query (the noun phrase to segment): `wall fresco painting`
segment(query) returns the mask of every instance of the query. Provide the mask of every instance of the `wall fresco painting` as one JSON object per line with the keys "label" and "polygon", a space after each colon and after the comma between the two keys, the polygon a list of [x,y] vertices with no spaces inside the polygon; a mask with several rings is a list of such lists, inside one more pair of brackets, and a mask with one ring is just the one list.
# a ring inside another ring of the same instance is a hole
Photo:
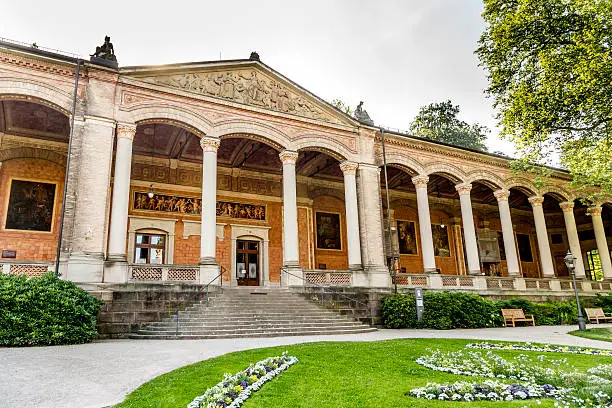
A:
{"label": "wall fresco painting", "polygon": [[397,228],[398,232],[399,246],[400,254],[405,255],[418,255],[416,236],[415,222],[409,221],[397,221]]}
{"label": "wall fresco painting", "polygon": [[435,256],[446,257],[450,257],[450,251],[448,233],[448,229],[437,224],[432,224],[432,235],[434,246],[434,252]]}
{"label": "wall fresco painting", "polygon": [[36,231],[51,232],[55,201],[56,184],[40,182],[13,179],[10,188],[10,193],[5,225],[5,229]]}
{"label": "wall fresco painting", "polygon": [[316,212],[316,217],[317,249],[336,250],[341,250],[340,214],[334,213]]}

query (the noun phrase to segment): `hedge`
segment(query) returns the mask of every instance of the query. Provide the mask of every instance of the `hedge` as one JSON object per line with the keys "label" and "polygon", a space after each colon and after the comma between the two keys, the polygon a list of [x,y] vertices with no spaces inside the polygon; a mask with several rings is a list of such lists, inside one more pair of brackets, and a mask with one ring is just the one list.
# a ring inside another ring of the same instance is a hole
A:
{"label": "hedge", "polygon": [[24,276],[6,275],[0,273],[0,346],[24,346],[74,344],[89,342],[97,337],[97,332],[95,328],[97,314],[102,303],[93,296],[78,287],[72,282],[58,279],[51,272],[40,277],[28,279]]}
{"label": "hedge", "polygon": [[[519,298],[495,301],[478,295],[462,292],[438,292],[424,291],[424,311],[421,321],[417,321],[415,298],[413,294],[398,294],[383,299],[381,306],[383,324],[388,328],[423,328],[442,329],[465,328],[479,328],[503,326],[504,322],[501,313],[502,308],[522,309],[528,314],[533,314],[537,325],[573,324],[577,321],[576,305],[570,300],[560,301],[548,301],[540,303],[532,302]],[[607,297],[601,296],[600,302],[605,302]]]}

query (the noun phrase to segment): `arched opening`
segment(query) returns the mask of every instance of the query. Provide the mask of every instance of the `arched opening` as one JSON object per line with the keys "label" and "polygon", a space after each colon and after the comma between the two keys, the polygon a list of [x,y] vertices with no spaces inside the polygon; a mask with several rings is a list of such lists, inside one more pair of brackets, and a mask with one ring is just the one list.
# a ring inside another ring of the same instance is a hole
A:
{"label": "arched opening", "polygon": [[514,186],[509,189],[510,193],[508,200],[512,215],[512,219],[519,263],[520,270],[523,277],[532,278],[537,278],[541,276],[537,238],[535,231],[533,211],[528,199],[536,194],[533,191],[527,188],[519,186]]}
{"label": "arched opening", "polygon": [[[70,126],[66,112],[52,103],[42,100],[5,95],[1,95],[0,100],[0,188],[2,203],[0,207],[0,246],[3,251],[3,261],[10,262],[20,261],[25,263],[29,261],[42,262],[44,266],[38,265],[30,271],[27,266],[19,272],[33,275],[35,269],[41,273],[52,266],[55,259],[59,234]],[[67,239],[70,235],[65,223],[64,238]]]}

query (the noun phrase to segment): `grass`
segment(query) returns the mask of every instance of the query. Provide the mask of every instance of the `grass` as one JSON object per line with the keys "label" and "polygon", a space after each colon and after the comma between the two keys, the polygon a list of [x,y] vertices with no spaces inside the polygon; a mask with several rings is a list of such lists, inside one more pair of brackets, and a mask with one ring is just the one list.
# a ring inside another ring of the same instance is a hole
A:
{"label": "grass", "polygon": [[[460,350],[470,341],[460,340],[405,339],[375,342],[337,342],[313,343],[236,352],[177,369],[154,379],[135,390],[117,408],[184,408],[192,399],[220,381],[225,373],[234,373],[244,369],[250,364],[286,350],[301,361],[256,391],[244,404],[242,408],[276,407],[307,408],[331,407],[338,408],[361,407],[440,407],[467,406],[466,403],[420,400],[406,396],[410,389],[423,386],[428,382],[451,382],[468,379],[467,377],[443,373],[427,369],[415,363],[415,359],[426,352],[426,348],[438,348],[445,351]],[[570,363],[582,371],[601,363],[612,363],[612,358],[571,354],[554,353],[559,358],[566,357]],[[553,407],[553,400],[543,400],[540,406],[535,400],[505,402],[472,402],[469,407]],[[498,351],[501,356],[513,356],[521,353],[535,355],[543,353],[532,352]]]}
{"label": "grass", "polygon": [[603,341],[612,342],[612,328],[593,328],[591,329],[587,329],[583,331],[578,330],[569,332],[569,334],[576,336],[590,339]]}

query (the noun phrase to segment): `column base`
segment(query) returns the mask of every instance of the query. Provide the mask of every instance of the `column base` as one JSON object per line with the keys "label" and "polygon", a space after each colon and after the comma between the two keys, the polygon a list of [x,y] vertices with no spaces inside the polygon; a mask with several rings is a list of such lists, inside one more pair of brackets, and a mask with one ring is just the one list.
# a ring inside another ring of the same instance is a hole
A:
{"label": "column base", "polygon": [[440,272],[436,269],[438,268],[424,268],[424,273],[427,274],[440,274]]}
{"label": "column base", "polygon": [[360,264],[350,264],[349,266],[349,270],[354,271],[359,271],[363,270],[363,266]]}
{"label": "column base", "polygon": [[468,270],[468,275],[473,276],[481,276],[484,274],[480,271],[482,270],[470,270],[469,272]]}
{"label": "column base", "polygon": [[123,260],[120,259],[116,260],[112,260],[110,255],[104,265],[104,271],[103,282],[108,283],[127,283],[128,279],[128,264],[123,255]]}
{"label": "column base", "polygon": [[126,254],[108,254],[106,258],[106,261],[115,262],[127,262],[127,258]]}
{"label": "column base", "polygon": [[200,284],[207,285],[209,284],[214,285],[220,285],[220,281],[222,277],[218,276],[220,272],[219,264],[213,263],[203,264],[200,262],[199,270],[200,274]]}
{"label": "column base", "polygon": [[376,288],[387,288],[391,287],[392,282],[391,277],[389,271],[386,266],[377,265],[367,266],[363,270],[367,275],[367,287]]}
{"label": "column base", "polygon": [[296,262],[291,262],[290,264],[284,265],[284,269],[281,269],[281,287],[294,286],[305,286],[306,282],[303,275],[303,271]]}
{"label": "column base", "polygon": [[199,265],[216,265],[216,258],[214,257],[201,257],[199,261]]}
{"label": "column base", "polygon": [[65,279],[75,282],[92,283],[99,283],[103,282],[104,270],[104,263],[103,254],[72,253],[68,259],[65,271]]}

